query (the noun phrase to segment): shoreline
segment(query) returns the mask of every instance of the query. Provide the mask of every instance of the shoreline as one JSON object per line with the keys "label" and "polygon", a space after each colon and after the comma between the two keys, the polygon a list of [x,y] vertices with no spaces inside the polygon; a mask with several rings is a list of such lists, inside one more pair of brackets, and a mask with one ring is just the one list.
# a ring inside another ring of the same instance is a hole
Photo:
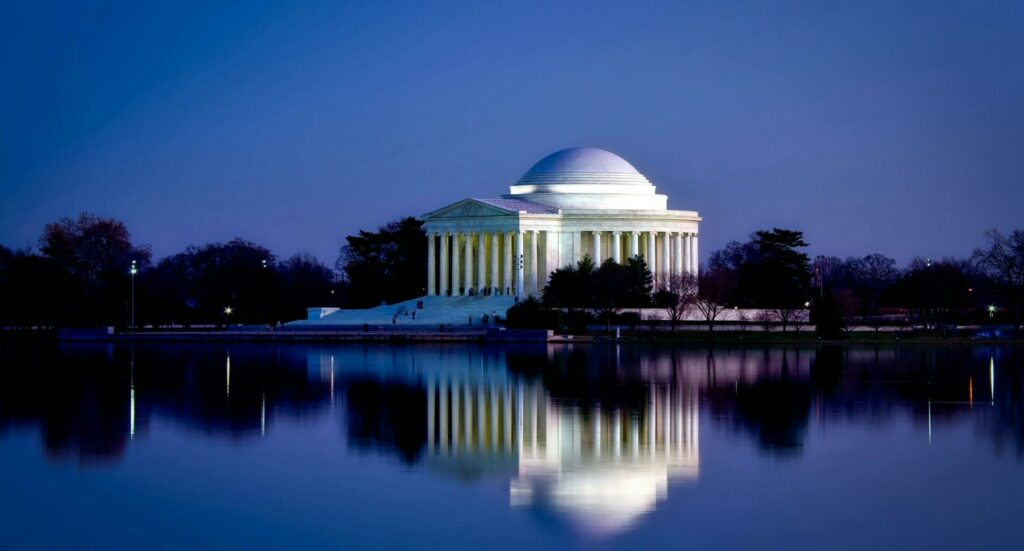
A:
{"label": "shoreline", "polygon": [[743,345],[836,345],[840,346],[881,345],[893,346],[906,345],[1024,345],[1024,338],[1003,338],[884,333],[852,333],[843,339],[820,339],[812,333],[771,333],[726,331],[709,336],[705,331],[652,332],[622,331],[617,339],[613,332],[578,335],[558,335],[540,330],[509,330],[488,334],[488,330],[463,328],[450,331],[378,331],[342,330],[298,331],[177,331],[111,332],[92,329],[80,330],[0,330],[0,340],[11,341],[51,340],[58,342],[101,342],[120,343],[143,342],[242,342],[265,343],[362,342],[428,343],[492,343],[526,342],[560,344],[593,344],[606,343],[639,344]]}

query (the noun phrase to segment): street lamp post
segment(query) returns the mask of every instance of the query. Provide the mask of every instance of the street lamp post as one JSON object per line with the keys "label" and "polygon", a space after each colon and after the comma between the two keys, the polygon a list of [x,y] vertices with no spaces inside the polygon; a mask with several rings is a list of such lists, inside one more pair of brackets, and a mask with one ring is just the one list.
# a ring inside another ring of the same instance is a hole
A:
{"label": "street lamp post", "polygon": [[267,273],[266,271],[269,265],[270,259],[263,259],[261,262],[262,269],[265,271],[260,283],[260,316],[262,322],[267,322],[268,315],[267,314],[267,295],[269,294],[267,277]]}
{"label": "street lamp post", "polygon": [[137,266],[137,261],[132,259],[130,268],[131,288],[131,319],[130,326],[133,331],[135,328],[135,284],[134,286],[135,277],[138,271]]}

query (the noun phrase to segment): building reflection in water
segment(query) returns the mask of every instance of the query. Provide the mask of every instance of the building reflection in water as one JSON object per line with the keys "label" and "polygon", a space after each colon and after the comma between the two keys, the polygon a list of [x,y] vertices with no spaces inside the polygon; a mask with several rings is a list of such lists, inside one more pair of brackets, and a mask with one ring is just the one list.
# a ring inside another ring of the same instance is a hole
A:
{"label": "building reflection in water", "polygon": [[[393,358],[396,366],[409,361],[405,378],[399,370],[386,370],[374,377],[356,374],[348,383],[350,437],[364,445],[392,443],[407,458],[415,456],[412,445],[420,431],[402,424],[411,416],[421,423],[428,467],[469,479],[491,473],[509,477],[510,505],[554,514],[568,521],[573,527],[592,535],[609,535],[626,530],[667,496],[669,482],[695,480],[699,471],[699,424],[696,382],[678,376],[657,381],[656,370],[629,369],[637,376],[626,378],[624,395],[643,399],[587,401],[572,396],[552,397],[539,374],[517,373],[507,367],[512,361],[502,352],[482,351],[468,355],[463,351],[451,358],[444,352],[435,357]],[[572,349],[550,347],[525,356],[541,363],[543,375],[549,378]],[[332,376],[340,359],[331,354],[310,354],[311,367],[324,380]],[[418,412],[406,410],[412,403],[424,408]],[[376,397],[372,406],[366,396]]]}
{"label": "building reflection in water", "polygon": [[649,384],[650,398],[640,412],[631,413],[618,409],[585,411],[577,407],[560,407],[534,388],[528,403],[536,409],[527,409],[521,420],[530,422],[518,445],[518,475],[510,484],[511,503],[516,506],[544,507],[566,514],[578,527],[591,534],[608,535],[625,530],[667,496],[669,479],[696,479],[699,467],[697,396],[681,388]]}
{"label": "building reflection in water", "polygon": [[639,521],[673,490],[668,486],[698,480],[700,430],[755,443],[760,454],[799,461],[810,432],[855,424],[873,427],[908,419],[923,440],[941,442],[955,422],[966,418],[999,453],[1005,448],[1024,458],[1024,347],[810,347],[722,348],[512,345],[502,347],[367,345],[328,346],[202,345],[10,347],[0,350],[5,384],[0,384],[0,439],[23,426],[36,430],[48,457],[73,459],[85,465],[115,461],[137,444],[146,446],[151,426],[187,429],[188,437],[240,441],[287,430],[312,419],[340,425],[344,444],[352,451],[397,457],[405,466],[466,481],[486,477],[507,484],[510,503],[597,536],[621,532]]}

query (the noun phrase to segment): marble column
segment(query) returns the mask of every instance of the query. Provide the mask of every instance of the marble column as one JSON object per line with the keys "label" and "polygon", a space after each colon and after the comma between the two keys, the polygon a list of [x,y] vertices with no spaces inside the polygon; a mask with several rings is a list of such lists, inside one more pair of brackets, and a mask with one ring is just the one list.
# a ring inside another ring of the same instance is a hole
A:
{"label": "marble column", "polygon": [[615,263],[620,264],[622,263],[621,252],[621,232],[615,231],[612,234],[612,257]]}
{"label": "marble column", "polygon": [[665,252],[664,250],[665,262],[665,272],[666,276],[671,276],[674,272],[675,261],[676,259],[674,254],[675,250],[675,243],[674,234],[670,232],[666,232],[664,238]]}
{"label": "marble column", "polygon": [[514,260],[516,273],[515,278],[515,287],[514,291],[517,296],[523,296],[524,266],[524,245],[523,241],[525,234],[521,229],[516,232],[515,255]]}
{"label": "marble column", "polygon": [[502,294],[511,294],[513,291],[512,275],[513,271],[513,236],[512,232],[504,232],[504,239],[503,268]]}
{"label": "marble column", "polygon": [[486,237],[488,234],[484,232],[480,232],[478,235],[478,244],[477,253],[478,257],[477,274],[477,290],[478,294],[482,294],[483,290],[487,285],[487,260]]}
{"label": "marble column", "polygon": [[451,264],[452,271],[451,292],[452,296],[459,295],[462,284],[460,257],[461,233],[456,233],[452,234],[451,255],[452,260]]}
{"label": "marble column", "polygon": [[499,279],[499,233],[491,233],[490,238],[490,286],[492,294],[497,293],[500,284]]}
{"label": "marble column", "polygon": [[656,269],[657,265],[656,258],[656,247],[655,232],[647,232],[647,252],[645,256],[645,260],[648,268],[652,275],[656,275]]}
{"label": "marble column", "polygon": [[536,285],[537,295],[539,296],[545,285],[547,280],[547,241],[549,234],[545,231],[537,231],[535,235],[537,243],[536,254],[537,261],[535,270],[536,274]]}
{"label": "marble column", "polygon": [[439,272],[440,278],[439,292],[440,296],[447,296],[449,285],[449,235],[446,231],[440,234],[440,268]]}
{"label": "marble column", "polygon": [[470,289],[474,287],[473,245],[473,233],[466,233],[465,238],[463,284],[463,294],[469,295]]}
{"label": "marble column", "polygon": [[679,233],[674,233],[673,236],[674,245],[673,256],[673,273],[679,275],[684,274],[683,239],[683,234]]}
{"label": "marble column", "polygon": [[427,268],[428,272],[427,291],[427,296],[436,296],[436,279],[435,272],[436,268],[435,253],[435,244],[437,235],[433,233],[428,234]]}
{"label": "marble column", "polygon": [[687,233],[683,233],[683,255],[684,271],[690,275],[692,272],[692,264],[691,260],[692,252],[692,248],[691,235]]}
{"label": "marble column", "polygon": [[661,232],[662,238],[662,252],[659,264],[659,270],[661,285],[667,284],[668,278],[670,271],[670,247],[669,238],[670,234],[667,232]]}
{"label": "marble column", "polygon": [[634,231],[630,233],[630,251],[629,253],[630,259],[639,255],[639,232]]}
{"label": "marble column", "polygon": [[698,244],[698,235],[693,233],[692,238],[692,261],[692,272],[695,276],[698,275],[699,267]]}
{"label": "marble column", "polygon": [[688,274],[692,273],[690,261],[690,255],[691,245],[689,239],[689,234],[685,232],[681,234],[683,267],[684,273]]}
{"label": "marble column", "polygon": [[538,239],[539,233],[535,230],[530,230],[529,256],[529,286],[528,290],[529,294],[535,296],[539,294],[537,285],[539,272],[537,264],[538,262]]}
{"label": "marble column", "polygon": [[592,257],[595,267],[599,267],[602,262],[601,240],[602,236],[600,231],[592,231]]}

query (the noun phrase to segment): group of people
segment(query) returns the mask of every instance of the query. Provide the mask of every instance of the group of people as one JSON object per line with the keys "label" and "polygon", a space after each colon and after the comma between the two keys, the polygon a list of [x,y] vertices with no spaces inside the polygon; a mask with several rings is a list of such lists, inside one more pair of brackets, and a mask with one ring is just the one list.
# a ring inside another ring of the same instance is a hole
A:
{"label": "group of people", "polygon": [[[492,311],[489,315],[485,313],[480,316],[481,324],[486,326],[490,324],[492,320],[495,324],[499,319],[496,312],[492,310]],[[473,315],[469,315],[468,321],[468,325],[473,325]]]}
{"label": "group of people", "polygon": [[[473,288],[465,289],[460,287],[459,290],[460,295],[464,293],[470,296],[475,296],[479,295],[484,296],[491,296],[497,294],[511,295],[511,289],[507,286],[503,292],[491,287],[485,287],[481,289]],[[453,292],[448,291],[449,297]]]}
{"label": "group of people", "polygon": [[410,310],[408,309],[404,309],[397,313],[393,315],[392,322],[393,325],[396,325],[399,315],[407,317],[411,317],[412,320],[416,320],[417,316],[417,310],[421,310],[424,308],[424,304],[422,300],[417,301],[415,309]]}
{"label": "group of people", "polygon": [[[392,325],[397,325],[398,316],[410,317],[412,321],[417,319],[417,314],[416,310],[423,308],[423,301],[418,301],[416,309],[411,310],[405,309],[393,315],[392,320]],[[492,310],[490,314],[485,313],[480,315],[480,324],[487,326],[494,322],[496,323],[499,319],[497,312]],[[474,322],[474,315],[469,314],[467,324],[472,326]],[[445,324],[441,324],[439,330],[445,332]],[[368,330],[368,326],[364,325],[364,331]],[[451,329],[451,324],[447,325],[449,332]],[[518,301],[518,296],[516,300]]]}

